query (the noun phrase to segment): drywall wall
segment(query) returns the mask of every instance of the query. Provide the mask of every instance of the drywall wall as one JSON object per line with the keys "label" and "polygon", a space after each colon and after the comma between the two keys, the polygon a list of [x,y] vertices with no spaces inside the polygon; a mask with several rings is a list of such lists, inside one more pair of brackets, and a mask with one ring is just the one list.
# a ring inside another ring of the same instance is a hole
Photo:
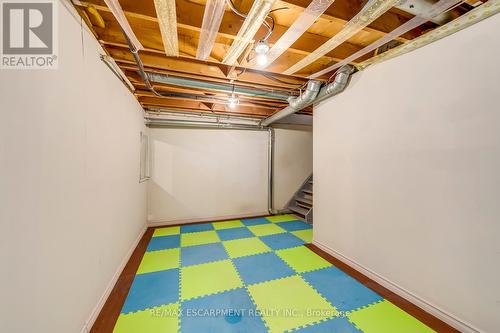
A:
{"label": "drywall wall", "polygon": [[[161,224],[183,221],[250,215],[266,214],[268,207],[268,131],[260,131],[179,128],[149,128],[152,163],[152,178],[149,184],[148,200],[149,221],[154,224]],[[312,133],[309,127],[287,126],[275,129],[275,182],[274,187],[275,209],[281,209],[297,188],[312,171]]]}
{"label": "drywall wall", "polygon": [[500,114],[498,105],[500,70],[500,41],[498,37],[500,15],[496,15],[465,30],[411,53],[372,67],[355,75],[349,87],[344,93],[317,106],[314,118],[314,174],[315,180],[314,241],[366,268],[464,322],[463,331],[476,329],[486,332],[498,332],[500,328],[500,286],[497,279],[500,274],[500,222]]}
{"label": "drywall wall", "polygon": [[148,200],[150,222],[164,222],[205,218],[216,218],[226,216],[254,214],[264,214],[267,210],[267,147],[268,135],[266,131],[229,130],[181,128],[149,128],[151,150],[152,166]]}
{"label": "drywall wall", "polygon": [[14,333],[36,332],[41,333],[65,332],[70,333],[84,332],[84,326],[129,250],[143,230],[146,220],[146,183],[139,184],[140,131],[144,129],[141,109],[134,97],[99,59],[100,48],[94,37],[80,30],[80,19],[76,20],[60,1],[59,6],[59,70],[0,70],[0,263],[2,270],[0,277],[0,331]]}
{"label": "drywall wall", "polygon": [[312,126],[300,126],[280,125],[275,130],[275,162],[274,183],[274,205],[275,209],[283,209],[292,196],[312,172],[313,163],[312,148],[313,144],[312,137]]}

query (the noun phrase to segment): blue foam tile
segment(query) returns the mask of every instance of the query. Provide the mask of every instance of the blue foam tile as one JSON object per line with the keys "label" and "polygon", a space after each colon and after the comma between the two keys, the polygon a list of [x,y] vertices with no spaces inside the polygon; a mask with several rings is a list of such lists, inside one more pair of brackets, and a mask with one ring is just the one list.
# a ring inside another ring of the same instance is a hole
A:
{"label": "blue foam tile", "polygon": [[243,257],[232,259],[239,273],[245,284],[251,284],[275,279],[293,275],[295,274],[294,270],[289,267],[282,259],[272,252],[267,253]]}
{"label": "blue foam tile", "polygon": [[133,282],[121,311],[123,313],[135,312],[156,306],[173,303],[178,301],[179,291],[179,269],[171,269],[162,271],[161,271],[136,275]]}
{"label": "blue foam tile", "polygon": [[167,236],[153,237],[149,243],[146,251],[148,252],[167,249],[176,248],[180,247],[180,235],[171,235]]}
{"label": "blue foam tile", "polygon": [[217,233],[222,241],[251,237],[255,236],[250,230],[245,227],[240,227],[242,228],[236,228],[217,230]]}
{"label": "blue foam tile", "polygon": [[284,229],[290,232],[293,231],[308,229],[311,229],[312,227],[311,225],[306,223],[302,221],[300,221],[296,220],[298,221],[282,222],[278,223],[279,226]]}
{"label": "blue foam tile", "polygon": [[244,225],[246,226],[250,226],[262,224],[267,224],[272,223],[265,218],[254,218],[252,219],[245,219],[241,220]]}
{"label": "blue foam tile", "polygon": [[306,327],[293,332],[308,333],[323,333],[327,332],[342,333],[363,333],[358,329],[344,317],[338,317],[307,327]]}
{"label": "blue foam tile", "polygon": [[332,304],[340,311],[350,311],[379,301],[383,299],[382,297],[353,278],[335,267],[330,267],[302,274],[303,278]]}
{"label": "blue foam tile", "polygon": [[208,333],[231,333],[235,332],[242,333],[246,332],[257,333],[261,333],[268,332],[262,320],[258,315],[256,309],[249,296],[244,288],[237,289],[217,294],[194,299],[182,302],[181,307],[181,318],[180,331],[183,333],[195,333],[199,332]]}
{"label": "blue foam tile", "polygon": [[261,236],[260,239],[267,245],[274,250],[276,250],[293,247],[299,246],[304,244],[304,241],[297,237],[289,233],[280,233],[282,234],[277,234],[265,236]]}
{"label": "blue foam tile", "polygon": [[219,260],[228,259],[228,257],[224,247],[223,247],[222,243],[215,243],[211,244],[200,245],[181,248],[181,266],[185,266],[198,264],[215,261]]}
{"label": "blue foam tile", "polygon": [[181,233],[186,233],[199,232],[213,230],[215,229],[211,223],[206,223],[204,224],[197,224],[185,225],[181,226]]}

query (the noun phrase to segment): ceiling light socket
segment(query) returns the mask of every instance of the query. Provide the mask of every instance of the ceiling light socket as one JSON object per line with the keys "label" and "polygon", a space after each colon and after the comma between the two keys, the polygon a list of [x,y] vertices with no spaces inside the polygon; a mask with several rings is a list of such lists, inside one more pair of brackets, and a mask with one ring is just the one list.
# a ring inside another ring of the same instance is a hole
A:
{"label": "ceiling light socket", "polygon": [[268,52],[270,48],[266,41],[262,40],[260,40],[255,46],[254,50],[258,55],[263,54],[269,53]]}

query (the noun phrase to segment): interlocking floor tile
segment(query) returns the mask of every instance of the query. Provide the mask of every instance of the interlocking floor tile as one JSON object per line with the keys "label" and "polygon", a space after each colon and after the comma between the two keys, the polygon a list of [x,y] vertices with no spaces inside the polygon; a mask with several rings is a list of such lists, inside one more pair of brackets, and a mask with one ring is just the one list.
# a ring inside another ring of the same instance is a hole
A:
{"label": "interlocking floor tile", "polygon": [[373,304],[367,307],[352,312],[348,315],[349,321],[353,323],[359,329],[366,333],[377,333],[381,332],[386,333],[424,333],[435,332],[424,324],[418,320],[386,300],[382,302]]}
{"label": "interlocking floor tile", "polygon": [[217,230],[227,229],[234,228],[244,227],[244,224],[239,220],[233,220],[229,221],[215,222],[213,224],[214,229]]}
{"label": "interlocking floor tile", "polygon": [[291,232],[292,231],[303,230],[312,229],[312,226],[309,224],[302,221],[292,221],[290,222],[285,222],[277,224],[279,225],[279,226],[287,231]]}
{"label": "interlocking floor tile", "polygon": [[122,313],[126,313],[138,311],[157,306],[177,302],[179,293],[178,287],[179,283],[179,269],[171,269],[167,270],[144,274],[136,275],[122,309]]}
{"label": "interlocking floor tile", "polygon": [[198,245],[213,243],[219,242],[220,240],[216,232],[217,231],[201,231],[199,232],[187,233],[181,234],[181,245],[182,247]]}
{"label": "interlocking floor tile", "polygon": [[272,223],[269,220],[263,217],[259,218],[255,218],[247,219],[243,219],[242,222],[245,226],[251,226],[256,225]]}
{"label": "interlocking floor tile", "polygon": [[227,241],[224,241],[223,244],[225,248],[228,253],[230,258],[234,258],[251,255],[268,252],[272,250],[268,246],[259,239],[255,237],[251,238],[246,238]]}
{"label": "interlocking floor tile", "polygon": [[293,332],[302,333],[364,333],[359,330],[351,323],[344,317],[336,317],[331,319],[330,319],[317,324],[300,329]]}
{"label": "interlocking floor tile", "polygon": [[282,234],[277,234],[260,237],[261,240],[267,245],[274,250],[276,250],[293,247],[299,246],[304,244],[303,240],[289,233],[280,233]]}
{"label": "interlocking floor tile", "polygon": [[239,277],[237,272],[230,260],[219,261],[184,267],[181,268],[181,299],[186,300],[197,297],[208,295],[242,287],[243,283]]}
{"label": "interlocking floor tile", "polygon": [[262,236],[276,234],[281,233],[285,233],[286,231],[275,224],[262,224],[260,225],[248,226],[248,228],[251,232],[257,236]]}
{"label": "interlocking floor tile", "polygon": [[217,230],[217,234],[218,234],[220,239],[224,241],[226,240],[230,240],[243,238],[254,237],[254,235],[248,228],[244,227],[240,228],[235,228],[229,229]]}
{"label": "interlocking floor tile", "polygon": [[182,303],[181,332],[192,333],[230,333],[234,332],[245,333],[261,333],[268,332],[260,316],[256,315],[256,309],[249,296],[244,288],[240,288],[234,290],[190,300]]}
{"label": "interlocking floor tile", "polygon": [[267,253],[249,256],[233,259],[233,261],[239,273],[245,284],[252,284],[293,275],[296,273],[275,254],[270,252]]}
{"label": "interlocking floor tile", "polygon": [[250,294],[268,327],[270,332],[282,332],[313,324],[337,315],[336,309],[332,306],[323,298],[298,275],[289,277],[247,286]]}
{"label": "interlocking floor tile", "polygon": [[182,225],[181,228],[181,233],[189,233],[207,231],[212,230],[214,229],[212,224],[210,223],[203,223],[205,224],[200,224]]}
{"label": "interlocking floor tile", "polygon": [[169,235],[165,236],[161,236],[153,237],[148,245],[147,250],[148,252],[173,248],[178,248],[180,245],[180,235]]}
{"label": "interlocking floor tile", "polygon": [[295,216],[291,214],[286,214],[284,215],[280,215],[270,216],[266,217],[267,220],[274,223],[284,222],[289,221],[294,221],[299,219]]}
{"label": "interlocking floor tile", "polygon": [[169,227],[159,228],[155,229],[154,234],[153,232],[153,237],[166,236],[171,235],[180,234],[180,226],[175,226],[173,227]]}
{"label": "interlocking floor tile", "polygon": [[312,227],[311,229],[307,229],[294,231],[290,232],[292,234],[300,238],[306,243],[311,243],[312,241],[313,231]]}
{"label": "interlocking floor tile", "polygon": [[113,333],[137,333],[144,332],[167,333],[173,333],[178,332],[179,320],[178,316],[179,314],[179,304],[177,303],[164,305],[150,309],[127,314],[120,314],[114,328]]}
{"label": "interlocking floor tile", "polygon": [[213,244],[208,244],[185,247],[181,248],[181,266],[185,266],[198,264],[226,259],[228,258],[226,251],[221,243],[211,243]]}
{"label": "interlocking floor tile", "polygon": [[334,266],[322,269],[302,274],[303,278],[332,304],[340,311],[350,311],[382,300],[382,297],[345,273]]}
{"label": "interlocking floor tile", "polygon": [[286,332],[291,331],[317,333],[427,333],[433,331],[416,319],[338,269],[303,245],[312,241],[312,227],[291,214],[277,216],[158,228],[154,232],[137,272],[114,329],[114,333],[161,333],[182,331],[182,333],[235,333]]}
{"label": "interlocking floor tile", "polygon": [[174,249],[169,249],[150,252],[146,252],[140,264],[138,269],[137,274],[140,274],[175,268],[179,267],[179,259],[180,251],[178,247]]}
{"label": "interlocking floor tile", "polygon": [[310,250],[303,246],[298,247],[285,249],[276,251],[276,254],[281,258],[291,267],[297,272],[300,273],[319,269],[327,267],[332,266],[329,262],[319,256]]}

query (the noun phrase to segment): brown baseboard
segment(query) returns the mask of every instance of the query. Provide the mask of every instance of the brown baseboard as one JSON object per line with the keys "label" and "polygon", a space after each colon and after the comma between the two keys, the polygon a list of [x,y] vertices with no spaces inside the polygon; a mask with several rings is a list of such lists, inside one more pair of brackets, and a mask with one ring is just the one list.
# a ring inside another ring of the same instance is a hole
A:
{"label": "brown baseboard", "polygon": [[[157,226],[148,228],[142,237],[122,272],[92,327],[89,333],[112,333],[141,261],[146,251],[148,245],[156,228],[161,228],[161,226]],[[438,332],[460,332],[447,324],[435,317],[398,295],[392,292],[366,276],[312,244],[305,244],[308,248],[363,284],[419,320],[431,328]],[[164,227],[178,226],[190,224],[201,224],[222,221],[222,220],[195,222],[181,224],[167,225]]]}
{"label": "brown baseboard", "polygon": [[148,228],[145,232],[120,275],[116,283],[92,327],[89,333],[112,333],[113,330],[134,278],[143,256],[152,237],[155,228]]}
{"label": "brown baseboard", "polygon": [[377,293],[397,306],[434,330],[438,332],[447,332],[460,333],[459,331],[432,315],[400,296],[389,290],[345,263],[334,257],[313,244],[305,244],[308,248],[332,264],[336,267],[357,280],[364,285]]}

